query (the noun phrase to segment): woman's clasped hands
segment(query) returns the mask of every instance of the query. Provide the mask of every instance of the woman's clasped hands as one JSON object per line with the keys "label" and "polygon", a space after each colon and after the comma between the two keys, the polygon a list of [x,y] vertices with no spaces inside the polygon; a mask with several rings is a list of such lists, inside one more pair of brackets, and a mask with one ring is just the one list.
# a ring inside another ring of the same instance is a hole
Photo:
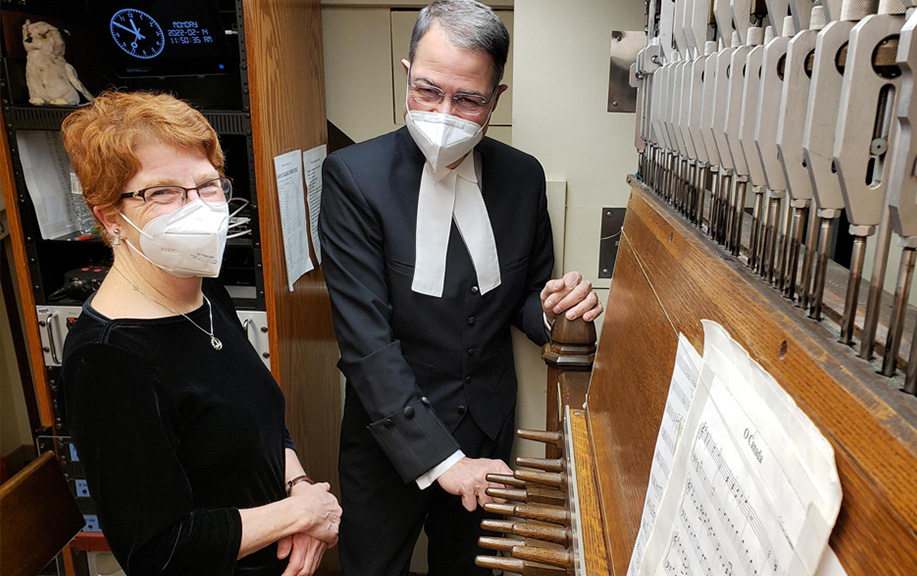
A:
{"label": "woman's clasped hands", "polygon": [[278,558],[289,558],[289,563],[282,576],[311,576],[317,569],[325,550],[336,545],[342,510],[335,496],[330,493],[330,485],[324,482],[315,484],[300,483],[293,487],[289,496],[285,501],[293,510],[300,523],[297,532],[278,540]]}

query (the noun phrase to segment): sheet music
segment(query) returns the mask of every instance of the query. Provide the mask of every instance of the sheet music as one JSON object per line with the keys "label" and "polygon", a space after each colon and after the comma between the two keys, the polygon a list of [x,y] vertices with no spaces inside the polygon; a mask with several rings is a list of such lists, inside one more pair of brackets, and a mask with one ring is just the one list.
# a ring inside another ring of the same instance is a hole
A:
{"label": "sheet music", "polygon": [[289,290],[293,291],[295,282],[303,275],[314,268],[309,253],[307,233],[307,221],[304,195],[302,154],[299,149],[274,157],[275,173],[280,209]]}
{"label": "sheet music", "polygon": [[646,494],[640,528],[638,533],[627,574],[633,576],[638,573],[646,544],[654,525],[658,507],[668,482],[677,445],[681,438],[681,432],[693,398],[702,364],[702,358],[683,334],[679,334],[678,345],[672,377],[654,452],[650,473],[649,487]]}
{"label": "sheet music", "polygon": [[303,162],[305,169],[305,173],[309,215],[310,233],[317,262],[320,266],[322,260],[320,240],[318,230],[318,224],[321,205],[322,185],[322,168],[323,162],[327,156],[327,145],[322,145],[303,152]]}
{"label": "sheet music", "polygon": [[60,133],[48,131],[17,131],[17,143],[26,187],[34,205],[40,231],[43,239],[54,239],[79,231],[79,223],[73,212],[70,178],[71,168],[69,158],[60,141]]}
{"label": "sheet music", "polygon": [[694,400],[684,425],[685,440],[677,446],[671,477],[657,512],[655,527],[646,546],[639,575],[725,575],[729,576],[810,575],[815,573],[840,507],[841,494],[832,447],[780,386],[717,324],[704,320],[705,334],[704,362]]}

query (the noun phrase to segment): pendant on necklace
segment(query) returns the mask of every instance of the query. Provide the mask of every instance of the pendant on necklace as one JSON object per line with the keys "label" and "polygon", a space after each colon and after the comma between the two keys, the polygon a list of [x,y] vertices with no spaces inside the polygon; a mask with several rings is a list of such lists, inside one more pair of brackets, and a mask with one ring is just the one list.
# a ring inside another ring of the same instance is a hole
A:
{"label": "pendant on necklace", "polygon": [[222,349],[223,345],[221,341],[216,337],[212,335],[211,338],[211,344],[214,349],[218,351]]}

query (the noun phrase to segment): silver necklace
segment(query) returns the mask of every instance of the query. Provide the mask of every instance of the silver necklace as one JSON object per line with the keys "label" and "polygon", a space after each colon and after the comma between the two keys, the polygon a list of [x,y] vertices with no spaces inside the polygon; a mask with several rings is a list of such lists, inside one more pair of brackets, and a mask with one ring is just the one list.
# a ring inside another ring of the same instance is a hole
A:
{"label": "silver necklace", "polygon": [[114,270],[126,281],[130,284],[133,289],[152,302],[167,309],[174,314],[181,315],[190,322],[197,328],[204,333],[210,336],[210,342],[213,348],[218,351],[222,349],[223,345],[220,339],[215,336],[213,328],[212,307],[208,298],[202,294],[203,299],[206,303],[208,307],[210,326],[209,332],[185,314],[174,309],[154,299],[148,295],[141,289],[124,275],[117,267],[113,267]]}

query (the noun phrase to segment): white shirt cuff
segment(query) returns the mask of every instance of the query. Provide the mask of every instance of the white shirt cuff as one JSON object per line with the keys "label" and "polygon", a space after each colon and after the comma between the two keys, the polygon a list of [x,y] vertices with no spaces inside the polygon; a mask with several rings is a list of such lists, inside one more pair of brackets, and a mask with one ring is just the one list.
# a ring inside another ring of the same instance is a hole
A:
{"label": "white shirt cuff", "polygon": [[420,489],[424,490],[429,487],[443,474],[454,465],[466,456],[461,450],[458,450],[445,460],[427,472],[416,479],[415,481]]}

